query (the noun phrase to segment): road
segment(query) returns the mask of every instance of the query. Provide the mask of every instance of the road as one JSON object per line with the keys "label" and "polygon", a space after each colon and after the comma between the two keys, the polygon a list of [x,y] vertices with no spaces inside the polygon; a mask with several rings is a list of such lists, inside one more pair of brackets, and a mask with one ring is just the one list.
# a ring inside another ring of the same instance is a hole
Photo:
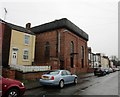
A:
{"label": "road", "polygon": [[41,87],[36,89],[28,90],[26,91],[23,97],[27,97],[25,96],[30,97],[28,96],[33,97],[37,97],[35,96],[40,97],[42,95],[118,95],[118,72],[113,72],[115,73],[109,73],[111,74],[101,77],[93,76],[89,78],[81,79],[78,80],[78,84],[77,85],[71,84],[72,85],[67,85],[62,89],[57,88],[59,87],[53,87],[49,86],[45,87]]}
{"label": "road", "polygon": [[116,73],[112,73],[109,75],[107,75],[103,77],[101,77],[91,80],[93,82],[90,82],[91,84],[83,90],[78,92],[78,93],[75,94],[80,95],[118,95],[118,72],[114,72]]}

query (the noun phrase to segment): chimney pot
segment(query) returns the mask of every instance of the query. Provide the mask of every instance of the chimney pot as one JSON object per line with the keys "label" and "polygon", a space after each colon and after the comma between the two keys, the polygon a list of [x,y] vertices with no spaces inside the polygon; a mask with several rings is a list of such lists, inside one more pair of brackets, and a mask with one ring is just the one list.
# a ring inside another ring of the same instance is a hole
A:
{"label": "chimney pot", "polygon": [[28,29],[28,31],[31,27],[31,23],[27,23],[26,25],[26,29]]}

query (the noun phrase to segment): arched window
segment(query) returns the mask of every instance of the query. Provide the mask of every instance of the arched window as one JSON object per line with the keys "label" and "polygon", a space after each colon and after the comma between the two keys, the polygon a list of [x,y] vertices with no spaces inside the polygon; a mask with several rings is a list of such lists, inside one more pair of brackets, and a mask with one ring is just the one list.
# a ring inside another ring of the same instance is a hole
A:
{"label": "arched window", "polygon": [[74,45],[73,41],[71,41],[70,46],[70,58],[71,68],[75,67],[74,66]]}
{"label": "arched window", "polygon": [[81,63],[83,69],[84,67],[84,47],[82,45],[81,50]]}
{"label": "arched window", "polygon": [[48,61],[50,57],[50,46],[49,42],[46,42],[45,47],[45,60],[47,60]]}
{"label": "arched window", "polygon": [[70,51],[72,53],[74,53],[74,44],[72,40],[70,46],[71,46]]}

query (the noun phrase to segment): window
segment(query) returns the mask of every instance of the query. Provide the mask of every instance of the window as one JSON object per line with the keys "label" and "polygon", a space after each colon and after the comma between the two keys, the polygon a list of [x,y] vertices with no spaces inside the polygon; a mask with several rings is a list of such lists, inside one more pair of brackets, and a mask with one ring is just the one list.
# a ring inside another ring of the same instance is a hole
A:
{"label": "window", "polygon": [[94,60],[96,63],[96,55],[94,55]]}
{"label": "window", "polygon": [[70,46],[71,46],[70,50],[71,54],[74,53],[74,44],[72,40]]}
{"label": "window", "polygon": [[67,75],[71,75],[71,74],[67,69],[66,71]]}
{"label": "window", "polygon": [[27,49],[24,49],[23,54],[23,58],[24,60],[28,60],[29,52]]}
{"label": "window", "polygon": [[89,63],[91,63],[91,53],[89,51],[88,58]]}
{"label": "window", "polygon": [[67,75],[66,71],[62,71],[61,74],[62,76]]}
{"label": "window", "polygon": [[55,75],[59,74],[60,71],[58,70],[54,71],[50,71],[45,74]]}
{"label": "window", "polygon": [[28,45],[30,40],[30,36],[26,35],[25,35],[24,39],[24,43]]}
{"label": "window", "polygon": [[81,50],[81,55],[82,53],[81,58],[82,59],[84,59],[84,47],[82,45]]}
{"label": "window", "polygon": [[81,60],[82,68],[84,68],[84,47],[82,45],[81,50]]}
{"label": "window", "polygon": [[70,46],[70,56],[71,68],[75,67],[74,66],[74,45],[73,41],[71,41]]}
{"label": "window", "polygon": [[48,61],[50,57],[50,46],[49,42],[46,42],[45,47],[45,60]]}

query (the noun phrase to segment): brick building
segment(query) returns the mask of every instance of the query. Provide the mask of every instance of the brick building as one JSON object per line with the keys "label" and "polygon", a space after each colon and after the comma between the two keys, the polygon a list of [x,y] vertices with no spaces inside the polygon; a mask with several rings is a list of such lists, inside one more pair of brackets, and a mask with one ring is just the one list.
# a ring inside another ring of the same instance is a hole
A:
{"label": "brick building", "polygon": [[5,28],[5,24],[3,20],[0,19],[0,65],[2,68],[2,50],[3,38]]}
{"label": "brick building", "polygon": [[2,76],[2,43],[3,33],[2,33],[4,29],[4,25],[1,19],[0,20],[0,73]]}
{"label": "brick building", "polygon": [[74,73],[87,72],[88,66],[88,49],[87,44],[88,38],[88,34],[87,34],[82,30],[70,21],[68,19],[64,18],[62,19],[53,21],[49,23],[44,24],[37,26],[31,28],[32,32],[34,32],[36,35],[36,39],[35,56],[35,60],[34,64],[37,65],[50,65],[52,69],[67,69]]}

